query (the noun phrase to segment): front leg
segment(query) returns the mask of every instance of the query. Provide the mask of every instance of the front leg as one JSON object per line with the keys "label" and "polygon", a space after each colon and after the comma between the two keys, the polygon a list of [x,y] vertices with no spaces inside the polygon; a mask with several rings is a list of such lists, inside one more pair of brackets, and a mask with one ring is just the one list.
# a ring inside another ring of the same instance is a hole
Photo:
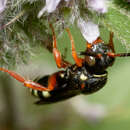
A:
{"label": "front leg", "polygon": [[113,53],[115,53],[114,45],[113,41],[114,33],[112,32],[110,32],[110,37],[108,46],[111,48]]}

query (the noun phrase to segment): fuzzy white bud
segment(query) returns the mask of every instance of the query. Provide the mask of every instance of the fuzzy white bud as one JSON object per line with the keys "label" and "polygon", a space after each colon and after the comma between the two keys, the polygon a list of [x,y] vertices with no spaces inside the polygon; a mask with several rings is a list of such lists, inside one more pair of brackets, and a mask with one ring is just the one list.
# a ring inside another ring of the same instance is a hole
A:
{"label": "fuzzy white bud", "polygon": [[125,0],[129,3],[130,3],[130,0]]}
{"label": "fuzzy white bud", "polygon": [[6,6],[7,0],[0,0],[0,12],[1,14],[4,10]]}
{"label": "fuzzy white bud", "polygon": [[75,111],[81,115],[79,116],[81,116],[90,121],[96,122],[99,121],[104,118],[107,114],[107,112],[104,106],[100,104],[92,104],[83,99],[80,95],[80,97],[76,97],[71,100],[71,104]]}
{"label": "fuzzy white bud", "polygon": [[[46,10],[47,12],[50,13],[51,13],[56,10],[57,7],[61,0],[46,0],[46,5],[40,10],[38,14],[38,18],[40,18],[43,14]],[[70,0],[65,0],[67,2]]]}
{"label": "fuzzy white bud", "polygon": [[98,12],[99,13],[106,13],[108,9],[107,8],[106,0],[87,0],[88,6],[89,8],[93,10]]}
{"label": "fuzzy white bud", "polygon": [[90,43],[94,42],[100,35],[99,29],[97,24],[92,23],[94,22],[89,21],[87,22],[80,18],[78,21],[78,27],[79,27],[82,34],[86,41]]}
{"label": "fuzzy white bud", "polygon": [[50,13],[56,10],[56,8],[61,0],[46,0],[46,4],[45,7],[44,7],[40,10],[38,14],[38,18],[40,18],[46,10],[49,14]]}

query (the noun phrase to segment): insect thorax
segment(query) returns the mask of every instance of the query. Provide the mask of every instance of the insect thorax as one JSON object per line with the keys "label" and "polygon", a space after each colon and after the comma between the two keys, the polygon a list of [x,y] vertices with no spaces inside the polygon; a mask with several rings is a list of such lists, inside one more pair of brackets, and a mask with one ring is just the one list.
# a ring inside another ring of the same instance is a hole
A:
{"label": "insect thorax", "polygon": [[107,72],[105,71],[102,73],[91,73],[91,70],[90,72],[88,67],[87,69],[85,65],[81,66],[83,67],[78,67],[75,65],[73,65],[70,69],[69,67],[67,71],[68,75],[68,78],[72,84],[74,88],[75,85],[76,87],[80,89],[82,93],[86,94],[90,94],[99,90],[104,86],[107,80]]}

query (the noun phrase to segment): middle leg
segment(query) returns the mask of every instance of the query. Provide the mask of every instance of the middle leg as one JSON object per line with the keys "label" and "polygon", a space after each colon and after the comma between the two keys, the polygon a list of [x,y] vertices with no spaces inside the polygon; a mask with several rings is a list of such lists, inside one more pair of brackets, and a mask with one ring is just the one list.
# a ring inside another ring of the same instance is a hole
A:
{"label": "middle leg", "polygon": [[57,48],[57,44],[56,37],[53,26],[52,25],[51,23],[50,26],[50,27],[52,31],[53,35],[53,54],[58,68],[67,68],[65,67],[72,65],[70,63],[62,59],[62,58],[61,54]]}
{"label": "middle leg", "polygon": [[78,56],[75,49],[74,41],[69,29],[67,27],[66,30],[68,34],[71,41],[72,51],[72,55],[75,62],[77,66],[81,67],[82,65],[83,59],[78,57]]}

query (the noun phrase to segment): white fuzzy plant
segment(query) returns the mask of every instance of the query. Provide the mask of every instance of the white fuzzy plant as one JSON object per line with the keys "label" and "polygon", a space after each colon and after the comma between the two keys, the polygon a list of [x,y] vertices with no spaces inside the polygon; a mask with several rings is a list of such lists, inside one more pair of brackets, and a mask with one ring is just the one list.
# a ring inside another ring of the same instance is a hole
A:
{"label": "white fuzzy plant", "polygon": [[93,41],[100,35],[100,30],[99,25],[103,26],[109,31],[113,31],[116,37],[129,49],[129,43],[130,39],[129,37],[130,15],[129,11],[130,9],[129,5],[129,1],[109,0],[80,0],[82,1],[76,0],[19,0],[12,0],[14,1],[1,0],[0,3],[0,48],[1,52],[0,57],[0,64],[8,66],[14,65],[17,63],[26,62],[28,58],[32,53],[33,48],[35,48],[38,43],[42,44],[51,50],[52,46],[51,45],[52,42],[51,33],[48,26],[49,22],[54,24],[56,28],[54,29],[57,31],[63,27],[61,25],[68,27],[77,22],[76,26],[78,26],[85,40],[91,43]]}

